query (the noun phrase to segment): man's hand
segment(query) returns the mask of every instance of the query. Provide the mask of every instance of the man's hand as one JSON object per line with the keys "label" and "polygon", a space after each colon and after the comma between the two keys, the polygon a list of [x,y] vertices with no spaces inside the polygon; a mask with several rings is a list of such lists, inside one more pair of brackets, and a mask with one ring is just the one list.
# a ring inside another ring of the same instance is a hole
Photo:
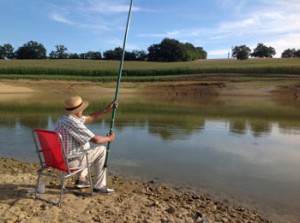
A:
{"label": "man's hand", "polygon": [[115,136],[114,133],[110,133],[112,134],[108,133],[106,137],[109,138],[109,142],[111,142],[115,140]]}
{"label": "man's hand", "polygon": [[112,112],[115,106],[115,108],[118,108],[118,104],[115,100],[111,102],[104,110],[107,112]]}

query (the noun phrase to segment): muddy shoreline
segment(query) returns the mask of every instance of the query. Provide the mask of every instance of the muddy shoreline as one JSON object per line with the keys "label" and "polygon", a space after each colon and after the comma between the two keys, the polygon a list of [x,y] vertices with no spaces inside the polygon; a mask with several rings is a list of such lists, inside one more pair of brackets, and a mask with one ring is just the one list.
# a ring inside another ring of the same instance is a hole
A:
{"label": "muddy shoreline", "polygon": [[[145,182],[141,182],[127,179],[121,176],[114,176],[110,175],[108,178],[108,184],[115,189],[116,193],[108,196],[102,195],[97,195],[90,197],[81,196],[76,194],[76,189],[73,188],[74,180],[68,182],[67,186],[68,190],[63,197],[62,208],[34,199],[34,194],[29,192],[35,187],[38,165],[34,163],[26,163],[10,158],[0,158],[1,180],[1,192],[0,197],[1,203],[0,216],[1,222],[92,222],[204,222],[203,217],[209,222],[271,222],[262,213],[239,206],[234,206],[222,201],[216,200],[208,195],[194,192],[190,192],[170,186],[164,185],[153,181]],[[55,186],[53,182],[46,191]]]}

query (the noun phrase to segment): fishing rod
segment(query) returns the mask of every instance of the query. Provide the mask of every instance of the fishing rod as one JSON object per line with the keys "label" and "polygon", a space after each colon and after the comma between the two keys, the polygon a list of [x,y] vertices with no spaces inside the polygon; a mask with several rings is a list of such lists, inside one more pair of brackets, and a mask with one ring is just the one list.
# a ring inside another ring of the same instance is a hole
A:
{"label": "fishing rod", "polygon": [[[116,104],[118,100],[119,87],[120,87],[122,73],[124,60],[125,56],[125,50],[128,33],[130,20],[131,12],[133,1],[133,0],[130,1],[130,6],[129,8],[127,22],[126,27],[123,44],[123,50],[119,68],[118,78],[117,83],[115,94],[115,100],[114,98],[115,103],[113,108],[109,134],[112,134],[115,120],[116,110]],[[110,151],[110,146],[111,142],[108,142],[106,151],[106,155],[105,159],[104,168],[108,167],[107,166],[109,153]]]}

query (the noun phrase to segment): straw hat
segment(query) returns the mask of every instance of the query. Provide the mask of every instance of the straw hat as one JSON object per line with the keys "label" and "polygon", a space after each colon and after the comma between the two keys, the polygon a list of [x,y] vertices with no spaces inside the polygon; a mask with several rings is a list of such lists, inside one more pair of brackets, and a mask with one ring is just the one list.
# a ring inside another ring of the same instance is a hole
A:
{"label": "straw hat", "polygon": [[65,100],[64,105],[64,110],[66,114],[75,114],[79,112],[84,110],[89,104],[88,101],[83,101],[81,97],[79,96],[73,96]]}

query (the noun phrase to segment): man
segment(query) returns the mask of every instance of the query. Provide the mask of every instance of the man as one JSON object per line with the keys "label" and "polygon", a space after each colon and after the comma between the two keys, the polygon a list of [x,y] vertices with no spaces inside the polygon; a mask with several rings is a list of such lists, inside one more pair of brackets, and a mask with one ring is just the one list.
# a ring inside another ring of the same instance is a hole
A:
{"label": "man", "polygon": [[[114,134],[103,136],[96,135],[87,128],[85,124],[93,122],[107,113],[112,111],[115,104],[115,102],[110,103],[107,107],[103,109],[86,116],[83,115],[83,112],[87,107],[89,103],[87,101],[83,101],[80,96],[73,96],[65,100],[64,105],[64,115],[61,116],[56,124],[55,131],[61,134],[67,156],[82,152],[84,150],[88,150],[88,160],[92,163],[91,168],[94,172],[93,180],[94,192],[101,194],[109,194],[115,191],[106,187],[106,168],[103,168],[106,154],[106,149],[103,145],[90,149],[90,143],[101,144],[114,141],[115,137]],[[90,187],[89,181],[86,178],[88,171],[86,168],[85,170],[79,173],[75,185],[78,188],[83,188]],[[86,159],[82,158],[77,158],[69,162],[70,168],[86,164]]]}

